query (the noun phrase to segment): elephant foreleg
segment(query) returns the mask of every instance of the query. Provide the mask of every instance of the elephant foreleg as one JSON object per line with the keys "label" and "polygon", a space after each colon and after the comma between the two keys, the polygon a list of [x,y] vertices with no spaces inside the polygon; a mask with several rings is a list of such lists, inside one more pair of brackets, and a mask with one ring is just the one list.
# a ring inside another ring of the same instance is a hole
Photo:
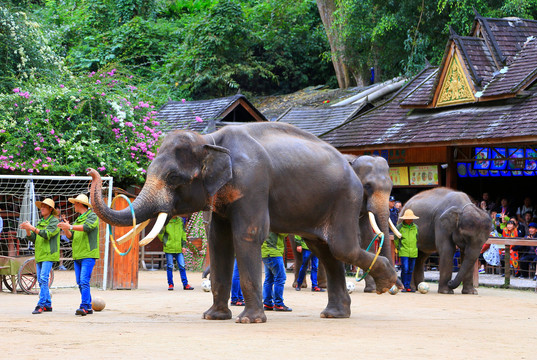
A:
{"label": "elephant foreleg", "polygon": [[227,303],[230,295],[231,283],[233,267],[233,248],[231,228],[229,223],[214,213],[208,236],[209,250],[211,265],[211,289],[213,296],[213,304],[203,315],[203,319],[214,320],[223,320],[230,319],[232,315]]}
{"label": "elephant foreleg", "polygon": [[324,266],[327,278],[327,285],[328,303],[326,307],[321,313],[321,318],[349,318],[351,313],[350,306],[351,300],[346,287],[345,271],[344,264],[333,256],[328,245],[326,243],[319,241],[313,242],[313,241],[307,244],[313,252],[317,255],[320,261]]}
{"label": "elephant foreleg", "polygon": [[439,257],[439,281],[438,292],[445,294],[454,294],[453,289],[447,284],[451,280],[453,267],[453,259],[455,251],[455,246],[447,239],[446,239],[442,248],[438,249]]}
{"label": "elephant foreleg", "polygon": [[240,313],[236,319],[236,323],[259,323],[266,322],[267,319],[263,309],[262,288],[261,276],[262,277],[261,241],[248,241],[239,237],[234,240],[240,279],[241,287],[245,301],[245,309]]}
{"label": "elephant foreleg", "polygon": [[425,262],[429,256],[429,254],[427,254],[421,251],[418,251],[418,256],[416,260],[415,265],[412,276],[411,286],[413,289],[417,289],[419,283],[423,282],[424,280],[424,268]]}
{"label": "elephant foreleg", "polygon": [[[459,271],[454,279],[448,282],[448,286],[454,289],[460,284],[461,280],[463,284],[462,294],[478,294],[477,288],[475,289],[473,281],[473,272],[475,263],[479,257],[480,249],[469,249],[471,250],[466,249],[464,252],[464,256],[461,256],[461,260],[462,262]],[[463,254],[463,249],[461,249],[461,254]]]}

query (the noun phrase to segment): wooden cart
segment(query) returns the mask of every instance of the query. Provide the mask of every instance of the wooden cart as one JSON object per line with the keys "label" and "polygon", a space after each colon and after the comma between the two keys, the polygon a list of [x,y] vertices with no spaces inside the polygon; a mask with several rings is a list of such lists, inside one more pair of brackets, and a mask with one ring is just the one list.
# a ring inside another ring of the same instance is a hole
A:
{"label": "wooden cart", "polygon": [[[3,284],[10,292],[17,293],[17,287],[26,294],[39,294],[39,287],[37,279],[35,256],[23,255],[21,256],[0,256],[0,292]],[[51,268],[49,279],[49,288],[52,284],[54,279],[54,272]]]}

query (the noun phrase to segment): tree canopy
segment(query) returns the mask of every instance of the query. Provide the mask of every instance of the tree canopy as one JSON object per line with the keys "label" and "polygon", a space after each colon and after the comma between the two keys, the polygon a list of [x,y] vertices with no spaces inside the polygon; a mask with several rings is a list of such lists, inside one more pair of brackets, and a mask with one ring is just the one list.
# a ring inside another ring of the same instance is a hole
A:
{"label": "tree canopy", "polygon": [[155,111],[168,100],[196,100],[231,95],[238,91],[253,96],[291,92],[311,85],[346,86],[365,85],[370,81],[370,69],[375,68],[375,82],[402,75],[410,76],[423,68],[427,59],[435,65],[441,61],[450,28],[462,35],[468,34],[477,10],[483,16],[494,17],[516,16],[531,19],[537,17],[537,0],[403,0],[296,0],[57,0],[5,0],[0,7],[0,171],[11,173],[33,173],[80,174],[90,165],[125,182],[143,182],[143,172],[156,151],[159,134]]}

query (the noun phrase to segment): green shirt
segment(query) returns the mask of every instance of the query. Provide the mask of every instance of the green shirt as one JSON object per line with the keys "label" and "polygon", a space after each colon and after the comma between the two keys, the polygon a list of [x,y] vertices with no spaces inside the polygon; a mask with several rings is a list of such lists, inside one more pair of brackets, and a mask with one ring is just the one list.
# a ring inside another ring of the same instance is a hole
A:
{"label": "green shirt", "polygon": [[159,240],[163,241],[163,252],[168,253],[175,254],[182,253],[183,247],[186,243],[186,232],[184,231],[182,217],[176,216],[170,220],[166,226],[162,229],[158,236]]}
{"label": "green shirt", "polygon": [[99,220],[96,214],[92,211],[88,209],[84,214],[80,215],[72,225],[83,225],[83,231],[71,231],[72,235],[72,252],[74,260],[89,258],[93,258],[97,259],[100,257],[99,246]]}
{"label": "green shirt", "polygon": [[38,223],[36,227],[38,229],[37,234],[33,232],[26,238],[35,243],[35,258],[36,262],[51,261],[59,261],[60,233],[60,229],[57,225],[59,224],[59,219],[50,214],[48,218],[42,218]]}
{"label": "green shirt", "polygon": [[295,235],[295,241],[297,245],[297,246],[301,246],[303,250],[309,250],[308,246],[307,245],[303,239],[299,236]]}
{"label": "green shirt", "polygon": [[270,232],[268,237],[263,243],[261,249],[262,254],[262,258],[271,257],[283,257],[285,245],[284,244],[284,240],[287,234],[277,234]]}
{"label": "green shirt", "polygon": [[394,237],[394,241],[395,245],[399,250],[399,256],[404,257],[417,258],[418,254],[417,243],[418,227],[414,222],[410,225],[404,224],[406,223],[402,223],[397,226],[397,228],[402,235],[401,239]]}

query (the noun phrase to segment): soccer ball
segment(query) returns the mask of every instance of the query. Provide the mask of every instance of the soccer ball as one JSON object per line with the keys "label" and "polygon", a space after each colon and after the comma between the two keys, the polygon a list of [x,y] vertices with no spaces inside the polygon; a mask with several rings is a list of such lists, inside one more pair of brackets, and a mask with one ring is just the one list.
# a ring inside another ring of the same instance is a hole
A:
{"label": "soccer ball", "polygon": [[211,281],[209,279],[205,279],[201,282],[201,286],[203,290],[203,291],[208,292],[212,291],[211,290]]}
{"label": "soccer ball", "polygon": [[96,297],[92,299],[92,309],[95,311],[102,311],[105,307],[106,306],[105,302],[102,298],[98,297]]}
{"label": "soccer ball", "polygon": [[399,291],[399,288],[395,284],[389,289],[389,293],[392,295],[396,295]]}
{"label": "soccer ball", "polygon": [[418,291],[423,294],[426,294],[429,290],[429,286],[426,282],[422,282],[418,284]]}
{"label": "soccer ball", "polygon": [[353,282],[347,281],[346,284],[347,290],[350,295],[355,289],[355,284]]}

